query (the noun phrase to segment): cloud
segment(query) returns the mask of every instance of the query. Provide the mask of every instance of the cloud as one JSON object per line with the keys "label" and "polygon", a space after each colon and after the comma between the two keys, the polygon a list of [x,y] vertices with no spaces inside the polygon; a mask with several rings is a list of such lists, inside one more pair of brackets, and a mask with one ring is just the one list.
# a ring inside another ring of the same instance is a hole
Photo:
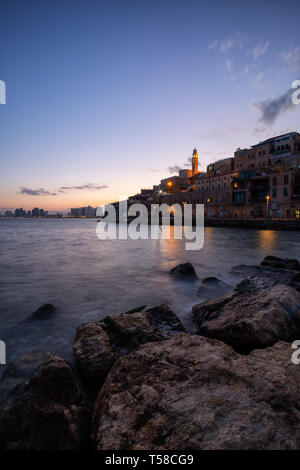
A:
{"label": "cloud", "polygon": [[271,42],[267,41],[263,44],[259,44],[254,47],[251,52],[252,55],[255,60],[264,54],[265,54],[269,47],[270,43]]}
{"label": "cloud", "polygon": [[62,186],[56,191],[58,192],[53,192],[43,189],[45,188],[32,189],[24,187],[20,187],[18,194],[21,194],[35,196],[57,196],[58,193],[65,193],[66,191],[85,190],[99,190],[107,188],[109,186],[105,185],[98,186],[96,185],[91,183],[87,183],[83,185],[73,186]]}
{"label": "cloud", "polygon": [[209,46],[209,50],[210,49],[216,50],[216,49],[218,45],[218,40],[213,41]]}
{"label": "cloud", "polygon": [[56,196],[57,194],[58,193],[48,191],[42,188],[34,189],[27,188],[25,187],[21,187],[18,193],[18,194],[22,194],[36,196],[46,196],[44,195],[52,196]]}
{"label": "cloud", "polygon": [[228,38],[225,40],[221,41],[220,48],[221,49],[219,49],[222,54],[228,54],[229,51],[234,47],[234,43],[233,39],[229,38]]}
{"label": "cloud", "polygon": [[99,190],[104,189],[109,187],[106,185],[101,185],[99,186],[92,183],[87,183],[83,185],[66,186],[62,186],[57,190],[61,193],[68,191],[81,190],[79,191],[86,190]]}
{"label": "cloud", "polygon": [[[243,48],[244,44],[244,40],[241,34],[239,32],[234,35],[225,39],[220,42],[219,49],[220,53],[225,55],[229,53],[232,49],[237,49],[241,50]],[[217,45],[217,44],[213,47],[211,47],[216,49]]]}
{"label": "cloud", "polygon": [[173,165],[175,166],[169,166],[168,168],[168,172],[173,174],[179,172],[182,168],[177,165]]}
{"label": "cloud", "polygon": [[295,108],[295,105],[292,103],[291,96],[294,90],[290,88],[288,91],[281,95],[275,98],[255,103],[255,106],[260,110],[261,114],[259,121],[260,122],[264,123],[269,125],[274,123],[280,115]]}
{"label": "cloud", "polygon": [[151,168],[148,170],[155,173],[157,173],[161,171],[159,169]]}
{"label": "cloud", "polygon": [[187,162],[186,163],[185,162],[183,166],[185,167],[189,167],[190,168],[192,164],[192,157],[189,157]]}
{"label": "cloud", "polygon": [[226,69],[228,72],[232,70],[233,66],[233,61],[228,59],[226,59],[225,64]]}
{"label": "cloud", "polygon": [[280,52],[279,57],[283,60],[290,63],[293,66],[297,68],[300,68],[300,47],[296,47],[294,48],[290,47],[288,51],[284,51]]}
{"label": "cloud", "polygon": [[261,84],[262,81],[264,77],[264,73],[260,71],[252,75],[251,79],[251,83],[254,88],[258,88]]}

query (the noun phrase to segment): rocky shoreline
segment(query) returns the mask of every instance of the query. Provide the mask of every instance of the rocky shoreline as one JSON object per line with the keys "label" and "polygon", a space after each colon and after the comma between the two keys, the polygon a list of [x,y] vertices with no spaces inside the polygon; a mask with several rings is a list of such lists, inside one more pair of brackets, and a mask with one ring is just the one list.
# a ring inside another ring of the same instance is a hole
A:
{"label": "rocky shoreline", "polygon": [[[196,334],[188,333],[177,317],[167,305],[141,306],[125,313],[109,315],[99,322],[85,323],[77,328],[73,346],[76,371],[63,359],[48,352],[34,352],[22,356],[8,365],[0,381],[0,449],[58,449],[139,450],[296,449],[300,449],[300,406],[300,377],[297,366],[291,362],[292,353],[291,342],[300,338],[300,263],[296,260],[286,260],[269,256],[258,266],[237,266],[232,271],[242,274],[244,278],[232,292],[226,292],[226,284],[214,277],[202,279],[199,289],[209,289],[213,284],[220,293],[219,297],[194,305],[191,313],[196,329]],[[198,279],[194,268],[189,262],[171,269],[170,276],[196,283]],[[55,313],[55,308],[47,303],[32,315],[39,320]]]}

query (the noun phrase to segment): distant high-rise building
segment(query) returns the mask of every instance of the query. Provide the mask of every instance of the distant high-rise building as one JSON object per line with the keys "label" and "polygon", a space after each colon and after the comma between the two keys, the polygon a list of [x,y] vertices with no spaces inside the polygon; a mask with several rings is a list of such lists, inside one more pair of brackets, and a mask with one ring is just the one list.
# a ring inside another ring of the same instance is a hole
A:
{"label": "distant high-rise building", "polygon": [[196,148],[194,148],[192,158],[192,174],[193,176],[198,173],[198,153]]}
{"label": "distant high-rise building", "polygon": [[40,215],[40,209],[38,208],[33,208],[32,211],[32,217],[39,217]]}
{"label": "distant high-rise building", "polygon": [[19,208],[15,209],[15,217],[23,217],[27,214],[26,213],[23,209],[24,208]]}

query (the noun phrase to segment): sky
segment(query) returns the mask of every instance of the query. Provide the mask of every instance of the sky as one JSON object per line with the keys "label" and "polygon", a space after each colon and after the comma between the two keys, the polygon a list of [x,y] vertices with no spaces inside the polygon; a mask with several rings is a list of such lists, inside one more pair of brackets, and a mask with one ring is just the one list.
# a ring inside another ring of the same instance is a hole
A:
{"label": "sky", "polygon": [[256,1],[248,2],[204,0],[42,0],[6,1],[1,3],[0,26],[0,79],[6,83],[6,104],[0,104],[0,209],[38,207],[53,211],[88,205],[96,206],[135,194],[142,188],[148,188],[188,165],[194,146],[199,150],[199,170],[204,170],[209,162],[232,156],[237,147],[248,147],[271,136],[291,131],[300,131],[300,105],[292,104],[290,98],[292,81],[300,78],[300,37],[299,28],[300,6],[299,1]]}

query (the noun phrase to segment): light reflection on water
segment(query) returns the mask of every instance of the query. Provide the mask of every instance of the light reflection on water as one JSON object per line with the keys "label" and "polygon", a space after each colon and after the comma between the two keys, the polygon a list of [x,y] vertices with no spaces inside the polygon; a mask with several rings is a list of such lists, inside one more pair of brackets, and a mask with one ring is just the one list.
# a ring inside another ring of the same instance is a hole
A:
{"label": "light reflection on water", "polygon": [[[217,276],[233,287],[238,279],[229,273],[232,267],[239,264],[258,264],[267,254],[300,258],[299,233],[222,228],[206,228],[204,247],[201,251],[185,251],[185,240],[98,240],[96,236],[96,220],[68,219],[54,219],[34,220],[1,220],[0,261],[1,275],[0,296],[0,338],[7,343],[9,361],[21,353],[36,349],[45,349],[71,359],[73,337],[77,325],[87,321],[96,321],[111,313],[120,313],[144,304],[169,303],[188,328],[192,328],[190,314],[192,305],[205,299],[198,294],[199,282],[193,283],[174,281],[168,275],[169,269],[182,262],[189,261],[193,263],[200,279],[209,276]],[[45,302],[53,303],[58,309],[57,315],[48,320],[28,320],[32,312]],[[219,292],[211,292],[212,297]]]}

